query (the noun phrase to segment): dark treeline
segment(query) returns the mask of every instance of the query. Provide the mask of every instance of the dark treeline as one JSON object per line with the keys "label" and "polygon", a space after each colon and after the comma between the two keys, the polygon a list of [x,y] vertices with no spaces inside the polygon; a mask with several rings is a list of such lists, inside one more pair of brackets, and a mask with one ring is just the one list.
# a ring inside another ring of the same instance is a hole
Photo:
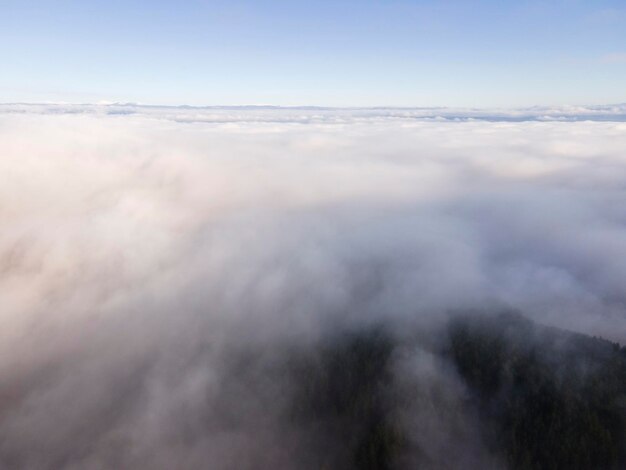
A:
{"label": "dark treeline", "polygon": [[306,355],[293,361],[293,370],[296,387],[293,416],[296,422],[304,424],[316,442],[311,442],[314,451],[308,457],[316,463],[312,467],[335,469],[390,470],[401,447],[401,433],[390,417],[390,403],[385,394],[386,388],[390,387],[392,379],[389,368],[393,344],[390,338],[382,328],[375,328],[370,330],[339,336],[322,345],[314,355]]}
{"label": "dark treeline", "polygon": [[538,326],[518,315],[503,314],[495,316],[470,316],[454,321],[450,329],[450,353],[460,373],[473,392],[485,423],[488,443],[504,456],[510,468],[523,470],[538,469],[553,470],[562,469],[611,469],[626,468],[626,350],[608,341]]}
{"label": "dark treeline", "polygon": [[[516,314],[456,316],[447,329],[445,347],[437,353],[445,360],[450,360],[468,389],[466,407],[480,417],[479,431],[487,448],[511,470],[618,469],[626,467],[626,350],[607,341],[537,325]],[[311,353],[296,355],[289,361],[292,378],[296,385],[290,419],[303,429],[309,440],[304,446],[311,450],[301,468],[348,469],[381,469],[402,468],[407,439],[394,411],[401,406],[388,391],[394,387],[390,369],[395,349],[402,347],[384,328],[370,328],[362,331],[336,335]]]}

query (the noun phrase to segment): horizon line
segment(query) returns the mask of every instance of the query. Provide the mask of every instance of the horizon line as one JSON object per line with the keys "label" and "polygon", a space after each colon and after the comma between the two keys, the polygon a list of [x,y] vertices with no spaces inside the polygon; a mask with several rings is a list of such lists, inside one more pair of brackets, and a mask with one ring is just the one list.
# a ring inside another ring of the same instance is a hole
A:
{"label": "horizon line", "polygon": [[295,105],[259,104],[168,104],[112,101],[88,102],[42,101],[13,101],[11,102],[0,102],[0,106],[100,106],[105,107],[109,106],[128,107],[161,108],[194,109],[301,109],[338,110],[468,110],[478,111],[513,110],[554,109],[576,108],[601,109],[616,107],[626,107],[626,101],[602,104],[560,104],[556,105],[538,104],[527,106],[439,106],[412,106],[382,105],[360,106],[340,106],[299,104]]}

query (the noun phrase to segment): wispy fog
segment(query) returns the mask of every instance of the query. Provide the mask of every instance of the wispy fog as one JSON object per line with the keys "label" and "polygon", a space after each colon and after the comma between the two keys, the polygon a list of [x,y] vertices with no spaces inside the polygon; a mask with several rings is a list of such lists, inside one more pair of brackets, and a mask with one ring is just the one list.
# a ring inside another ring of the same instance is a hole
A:
{"label": "wispy fog", "polygon": [[[313,431],[283,423],[293,386],[279,358],[293,345],[308,348],[332,332],[369,324],[417,325],[421,331],[435,329],[452,312],[503,308],[517,310],[539,322],[626,343],[626,128],[624,108],[535,112],[532,119],[517,111],[472,115],[433,110],[419,116],[406,110],[224,109],[4,105],[0,117],[0,467],[36,469],[165,468],[306,468],[292,456],[307,454],[300,437]],[[473,416],[441,417],[410,401],[407,407],[429,431],[421,434],[413,417],[405,424],[417,446],[427,438],[432,461],[454,466],[456,457],[478,468],[496,464],[471,431]],[[414,401],[459,400],[464,391],[454,373],[427,354],[415,359],[408,351],[397,360],[398,394],[409,384],[439,383],[450,395],[424,390]],[[445,431],[453,425],[460,444],[451,452]]]}

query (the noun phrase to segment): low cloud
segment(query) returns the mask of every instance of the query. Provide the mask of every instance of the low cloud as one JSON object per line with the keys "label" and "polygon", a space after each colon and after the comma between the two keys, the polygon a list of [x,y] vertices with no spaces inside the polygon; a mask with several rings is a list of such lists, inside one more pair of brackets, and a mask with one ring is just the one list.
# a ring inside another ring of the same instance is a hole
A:
{"label": "low cloud", "polygon": [[[357,324],[417,324],[429,329],[453,311],[511,307],[542,323],[626,342],[626,157],[626,127],[623,107],[592,108],[598,120],[585,120],[591,109],[536,112],[530,120],[518,111],[460,115],[441,111],[362,110],[278,109],[172,109],[126,106],[3,105],[0,115],[0,285],[3,296],[0,336],[0,454],[4,468],[198,468],[212,461],[212,468],[295,468],[289,449],[297,448],[297,429],[285,433],[280,396],[292,386],[276,369],[278,351],[289,344],[311,344],[331,331]],[[456,403],[463,392],[453,372],[442,372],[436,358],[408,356],[397,362],[405,383],[422,383],[433,375],[450,389],[449,403]],[[471,417],[455,417],[455,429],[470,442],[457,452],[482,464],[492,458],[472,440]],[[242,349],[267,350],[246,373],[234,374]],[[435,428],[432,451],[453,458]],[[234,416],[225,412],[234,401],[243,406]],[[424,417],[434,428],[437,415]],[[433,399],[426,392],[415,400]]]}

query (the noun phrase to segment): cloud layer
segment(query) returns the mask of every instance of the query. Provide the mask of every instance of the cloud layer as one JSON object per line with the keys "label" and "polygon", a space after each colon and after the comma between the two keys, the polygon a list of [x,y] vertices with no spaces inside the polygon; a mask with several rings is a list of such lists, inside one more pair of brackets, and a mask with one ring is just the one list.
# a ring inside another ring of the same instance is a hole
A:
{"label": "cloud layer", "polygon": [[255,106],[178,106],[144,105],[129,103],[78,104],[44,104],[0,103],[0,114],[97,115],[140,115],[157,119],[185,123],[195,122],[221,124],[238,122],[243,123],[317,123],[346,124],[358,122],[389,121],[463,121],[514,122],[537,121],[541,122],[562,121],[568,122],[585,121],[597,121],[622,122],[626,121],[626,104],[582,106],[536,106],[528,108],[479,108],[411,107],[339,108],[314,106],[304,107],[281,107],[265,105]]}
{"label": "cloud layer", "polygon": [[[626,127],[623,107],[596,112],[597,121],[584,121],[590,110],[535,114],[533,120],[513,111],[479,116],[395,110],[244,109],[171,109],[130,106],[47,106],[3,105],[0,117],[0,287],[3,294],[0,335],[0,450],[4,465],[19,468],[174,468],[197,468],[208,459],[219,468],[240,468],[255,464],[265,468],[290,468],[289,440],[277,420],[281,405],[274,399],[289,383],[265,384],[262,376],[273,377],[274,351],[259,359],[250,376],[233,375],[232,350],[271,344],[305,344],[323,337],[327,330],[380,321],[432,327],[453,311],[503,307],[516,309],[543,323],[626,342]],[[237,419],[219,413],[239,395],[246,406]],[[416,383],[438,368],[432,358],[416,364]],[[455,384],[454,376],[445,374],[437,380]],[[234,431],[227,425],[233,419],[243,424]],[[405,360],[397,368],[404,371],[413,360]]]}

